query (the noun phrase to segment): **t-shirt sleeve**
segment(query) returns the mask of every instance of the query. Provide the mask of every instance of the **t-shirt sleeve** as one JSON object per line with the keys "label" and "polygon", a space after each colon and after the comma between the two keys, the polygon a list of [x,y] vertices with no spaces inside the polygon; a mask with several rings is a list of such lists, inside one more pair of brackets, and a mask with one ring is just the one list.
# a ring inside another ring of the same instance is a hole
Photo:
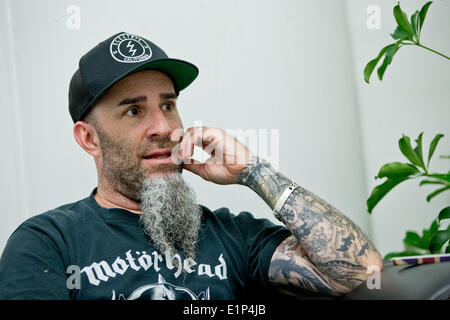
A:
{"label": "t-shirt sleeve", "polygon": [[6,245],[0,260],[0,299],[29,300],[43,299],[48,300],[69,299],[69,291],[66,284],[66,272],[60,248],[63,242],[62,236],[58,232],[57,228],[52,228],[36,219],[32,219],[22,224],[11,236]]}
{"label": "t-shirt sleeve", "polygon": [[268,279],[268,273],[271,259],[275,250],[280,243],[289,236],[292,234],[285,226],[276,225],[267,219],[255,219],[252,214],[248,212],[242,212],[237,216],[238,224],[245,236],[249,273],[249,277],[253,289],[262,294],[267,294],[269,290]]}

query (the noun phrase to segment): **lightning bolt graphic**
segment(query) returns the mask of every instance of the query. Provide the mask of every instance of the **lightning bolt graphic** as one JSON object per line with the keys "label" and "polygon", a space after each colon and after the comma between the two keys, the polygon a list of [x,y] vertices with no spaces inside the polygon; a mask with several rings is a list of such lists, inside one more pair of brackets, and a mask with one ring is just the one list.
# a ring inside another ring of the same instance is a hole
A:
{"label": "lightning bolt graphic", "polygon": [[131,41],[129,41],[126,47],[129,48],[129,52],[133,53],[132,54],[132,56],[134,56],[136,52],[136,49],[134,49],[134,44],[131,43]]}

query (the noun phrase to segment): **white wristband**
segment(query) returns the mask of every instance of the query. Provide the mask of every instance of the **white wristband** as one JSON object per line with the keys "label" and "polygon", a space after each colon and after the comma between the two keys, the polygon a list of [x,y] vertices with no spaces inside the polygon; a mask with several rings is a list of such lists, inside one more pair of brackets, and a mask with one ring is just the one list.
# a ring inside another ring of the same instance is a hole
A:
{"label": "white wristband", "polygon": [[280,197],[275,206],[273,210],[274,216],[280,221],[281,221],[281,217],[280,213],[283,206],[286,201],[291,194],[295,189],[299,187],[296,183],[292,183],[288,188],[286,188]]}

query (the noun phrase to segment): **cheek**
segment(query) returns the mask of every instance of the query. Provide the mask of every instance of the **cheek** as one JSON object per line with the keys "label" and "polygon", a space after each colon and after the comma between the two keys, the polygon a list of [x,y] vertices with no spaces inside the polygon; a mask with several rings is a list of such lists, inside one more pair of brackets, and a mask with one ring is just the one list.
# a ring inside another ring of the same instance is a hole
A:
{"label": "cheek", "polygon": [[184,131],[184,127],[181,120],[179,119],[170,124],[171,131],[170,140],[174,142],[181,142],[182,139],[185,133]]}
{"label": "cheek", "polygon": [[118,139],[113,143],[113,146],[109,146],[110,148],[109,153],[113,153],[116,157],[129,160],[135,157],[139,150],[139,144],[135,141],[129,137],[122,137]]}
{"label": "cheek", "polygon": [[176,114],[172,114],[168,117],[166,117],[166,120],[172,132],[178,129],[184,129],[182,121],[177,112]]}
{"label": "cheek", "polygon": [[170,126],[172,129],[173,130],[183,130],[184,132],[184,128],[182,123],[180,122],[182,121],[177,121],[176,123],[172,123],[174,124]]}

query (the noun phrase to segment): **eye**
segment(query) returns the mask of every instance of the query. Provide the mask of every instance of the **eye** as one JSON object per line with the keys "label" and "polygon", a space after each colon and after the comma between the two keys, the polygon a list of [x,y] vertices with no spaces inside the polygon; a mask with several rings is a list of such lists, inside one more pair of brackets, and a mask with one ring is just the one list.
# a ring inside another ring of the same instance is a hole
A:
{"label": "eye", "polygon": [[139,113],[139,108],[137,106],[133,106],[127,110],[126,115],[135,116],[137,116]]}
{"label": "eye", "polygon": [[164,104],[163,103],[162,109],[166,111],[170,111],[174,109],[175,108],[175,104],[172,102],[168,102]]}

